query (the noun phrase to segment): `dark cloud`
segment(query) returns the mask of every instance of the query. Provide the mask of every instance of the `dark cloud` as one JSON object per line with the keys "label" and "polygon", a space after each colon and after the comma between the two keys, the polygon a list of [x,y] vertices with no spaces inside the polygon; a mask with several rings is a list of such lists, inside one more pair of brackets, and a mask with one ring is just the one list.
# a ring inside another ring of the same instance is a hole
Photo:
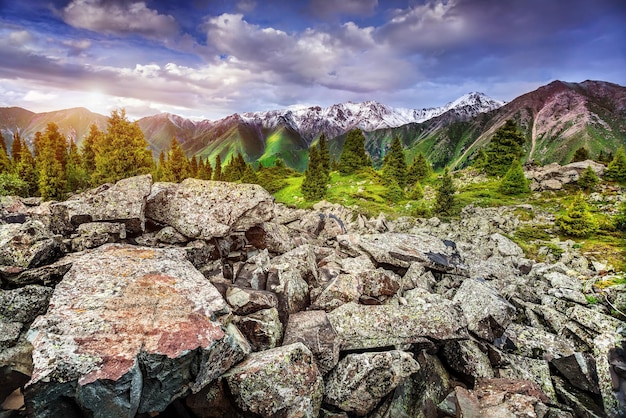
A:
{"label": "dark cloud", "polygon": [[368,16],[373,14],[378,4],[378,0],[344,0],[340,1],[332,0],[311,0],[308,9],[311,13],[319,17],[326,18],[339,15],[350,16]]}

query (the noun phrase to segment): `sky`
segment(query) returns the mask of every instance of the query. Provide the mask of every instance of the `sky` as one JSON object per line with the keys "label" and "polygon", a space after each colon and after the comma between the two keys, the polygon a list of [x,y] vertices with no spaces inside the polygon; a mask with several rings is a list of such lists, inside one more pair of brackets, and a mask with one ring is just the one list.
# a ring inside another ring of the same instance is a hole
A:
{"label": "sky", "polygon": [[626,85],[626,0],[253,0],[144,0],[0,0],[0,107],[19,106],[38,113],[81,106],[105,115],[123,107],[132,119],[167,112],[193,119],[216,120],[234,113],[373,100],[395,107],[414,108],[441,106],[469,92],[478,91],[505,102],[555,80],[578,82],[590,79]]}

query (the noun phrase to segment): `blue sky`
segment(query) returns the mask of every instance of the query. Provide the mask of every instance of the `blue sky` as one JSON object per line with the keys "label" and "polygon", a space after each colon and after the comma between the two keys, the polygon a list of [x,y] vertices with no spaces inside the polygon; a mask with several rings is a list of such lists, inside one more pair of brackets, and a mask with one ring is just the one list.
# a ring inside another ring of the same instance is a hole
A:
{"label": "blue sky", "polygon": [[376,100],[395,107],[419,108],[442,105],[470,91],[480,91],[496,99],[507,101],[556,79],[567,81],[602,80],[626,85],[626,2],[622,0],[429,0],[270,0],[189,0],[185,1],[69,0],[0,0],[0,106],[18,106],[39,112],[82,106],[105,115],[122,106],[132,118],[166,112],[196,119],[217,119],[236,112],[256,111],[307,105],[327,105],[348,101]]}

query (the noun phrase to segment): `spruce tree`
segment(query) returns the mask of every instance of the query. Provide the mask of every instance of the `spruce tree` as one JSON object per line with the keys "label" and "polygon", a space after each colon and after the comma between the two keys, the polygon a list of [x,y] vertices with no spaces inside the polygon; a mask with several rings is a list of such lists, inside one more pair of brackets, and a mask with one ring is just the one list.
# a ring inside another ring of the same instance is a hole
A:
{"label": "spruce tree", "polygon": [[624,147],[620,147],[615,154],[612,160],[608,165],[605,175],[608,179],[620,182],[626,182],[626,155]]}
{"label": "spruce tree", "polygon": [[241,179],[244,173],[246,167],[246,163],[241,153],[236,154],[238,155],[232,155],[230,162],[224,167],[223,174],[224,181],[235,182]]}
{"label": "spruce tree", "polygon": [[522,147],[525,141],[524,137],[518,130],[514,121],[508,120],[502,127],[498,129],[492,138],[486,150],[487,158],[487,163],[485,167],[486,173],[493,176],[501,176],[506,173],[515,159],[521,160],[522,154]]}
{"label": "spruce tree", "polygon": [[529,183],[524,174],[523,168],[519,160],[515,159],[506,173],[500,182],[499,190],[502,194],[509,195],[518,195],[528,193],[530,192]]}
{"label": "spruce tree", "polygon": [[213,175],[213,170],[210,162],[209,159],[203,160],[200,157],[199,167],[200,175],[199,173],[199,178],[203,180],[211,180]]}
{"label": "spruce tree", "polygon": [[60,200],[65,197],[66,187],[66,177],[64,165],[67,161],[67,139],[59,132],[57,124],[49,123],[46,128],[46,131],[41,135],[36,135],[38,154],[35,160],[38,183],[38,191],[43,200],[49,200],[51,199]]}
{"label": "spruce tree", "polygon": [[483,147],[478,152],[471,165],[476,169],[480,170],[484,170],[488,163],[488,157]]}
{"label": "spruce tree", "polygon": [[73,139],[70,143],[66,166],[65,168],[66,186],[68,192],[73,192],[85,188],[88,184],[88,176],[85,170],[77,147]]}
{"label": "spruce tree", "polygon": [[365,148],[365,137],[360,129],[356,129],[349,132],[343,147],[339,160],[339,170],[342,175],[350,175],[363,168],[371,166],[371,159],[367,154]]}
{"label": "spruce tree", "polygon": [[383,173],[383,179],[387,179],[387,183],[391,179],[395,180],[400,189],[404,189],[407,183],[407,167],[404,152],[399,138],[396,136],[392,142],[389,150],[383,160],[383,165],[382,169]]}
{"label": "spruce tree", "polygon": [[598,229],[598,224],[590,213],[589,208],[582,194],[578,194],[566,211],[565,214],[557,216],[555,220],[555,224],[565,235],[575,237],[587,237],[593,233]]}
{"label": "spruce tree", "polygon": [[318,146],[319,144],[319,155],[323,170],[326,176],[329,178],[331,169],[331,160],[328,148],[328,145],[325,134],[322,133],[319,139]]}
{"label": "spruce tree", "polygon": [[23,143],[20,156],[20,160],[15,169],[15,173],[26,183],[26,196],[36,196],[38,189],[38,184],[37,173],[35,164],[35,160],[30,150],[22,138]]}
{"label": "spruce tree", "polygon": [[430,176],[432,172],[432,168],[424,155],[421,151],[414,159],[412,163],[407,170],[407,185],[411,186],[418,182],[421,182],[425,179]]}
{"label": "spruce tree", "polygon": [[584,161],[589,159],[590,157],[589,151],[584,147],[579,147],[575,152],[572,157],[571,162],[579,162]]}
{"label": "spruce tree", "polygon": [[152,173],[153,179],[155,182],[159,182],[164,181],[164,173],[166,162],[165,151],[161,150],[159,154],[159,157],[155,166]]}
{"label": "spruce tree", "polygon": [[241,181],[242,183],[253,184],[258,184],[258,178],[251,164],[246,164],[243,175],[242,174]]}
{"label": "spruce tree", "polygon": [[8,157],[8,151],[5,139],[1,132],[0,133],[0,148],[2,148],[7,155]]}
{"label": "spruce tree", "polygon": [[409,195],[409,199],[414,200],[419,200],[423,199],[424,195],[424,192],[422,187],[420,183],[416,182],[413,187]]}
{"label": "spruce tree", "polygon": [[594,171],[591,166],[588,165],[586,169],[582,172],[577,182],[578,187],[587,192],[591,192],[599,182],[599,178]]}
{"label": "spruce tree", "polygon": [[452,177],[447,167],[446,167],[443,174],[439,187],[437,188],[434,209],[437,214],[441,216],[452,216],[456,214],[456,199],[455,194],[456,190],[454,186]]}
{"label": "spruce tree", "polygon": [[176,139],[177,138],[172,138],[170,145],[170,149],[167,156],[163,170],[163,181],[179,183],[186,178],[189,177],[190,171],[189,161],[186,156],[182,148]]}
{"label": "spruce tree", "polygon": [[216,181],[224,181],[223,175],[222,173],[221,158],[219,154],[216,157],[215,163],[215,167],[213,171],[213,180]]}
{"label": "spruce tree", "polygon": [[143,133],[136,122],[129,122],[124,109],[121,110],[114,110],[108,120],[107,132],[95,145],[95,157],[96,167],[92,177],[96,184],[115,182],[121,179],[152,172],[154,163],[148,144]]}
{"label": "spruce tree", "polygon": [[190,172],[189,177],[194,178],[200,178],[198,177],[199,167],[198,160],[196,156],[197,155],[193,155],[191,159],[189,161],[189,168]]}
{"label": "spruce tree", "polygon": [[16,167],[20,160],[21,154],[22,144],[22,140],[19,134],[20,133],[16,131],[13,135],[13,140],[11,150],[11,160],[13,167]]}
{"label": "spruce tree", "polygon": [[4,148],[0,147],[0,174],[5,173],[9,173],[11,170],[11,161],[8,156],[6,151]]}
{"label": "spruce tree", "polygon": [[309,151],[309,159],[308,166],[305,172],[301,188],[302,193],[304,198],[309,201],[320,200],[326,195],[326,176],[320,154],[317,146],[313,145]]}
{"label": "spruce tree", "polygon": [[101,141],[103,134],[98,128],[96,124],[92,124],[88,135],[83,141],[82,145],[81,154],[83,167],[90,180],[92,175],[95,170],[96,166],[95,155],[95,144]]}

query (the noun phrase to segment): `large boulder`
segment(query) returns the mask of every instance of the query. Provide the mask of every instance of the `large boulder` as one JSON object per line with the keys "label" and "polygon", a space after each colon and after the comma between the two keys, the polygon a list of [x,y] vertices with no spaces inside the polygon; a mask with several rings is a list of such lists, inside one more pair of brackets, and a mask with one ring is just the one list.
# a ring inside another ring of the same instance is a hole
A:
{"label": "large boulder", "polygon": [[95,250],[73,256],[72,267],[55,289],[47,314],[37,318],[31,327],[30,336],[34,349],[33,354],[34,372],[26,390],[27,407],[31,415],[42,417],[62,416],[73,404],[92,417],[133,416],[138,413],[163,411],[171,401],[191,391],[196,392],[246,356],[249,346],[235,327],[228,324],[230,310],[218,291],[186,260],[184,250],[174,249],[157,249],[116,244],[107,244]]}
{"label": "large boulder", "polygon": [[328,376],[325,391],[325,402],[334,405],[347,412],[362,416],[368,413],[379,403],[381,399],[404,381],[407,377],[419,371],[420,367],[411,354],[397,350],[385,352],[373,352],[358,354],[350,354],[341,360],[337,366]]}
{"label": "large boulder", "polygon": [[467,268],[457,250],[454,242],[440,239],[424,233],[416,234],[384,233],[386,234],[352,235],[343,235],[337,236],[337,240],[342,248],[356,256],[362,254],[367,255],[380,265],[388,265],[407,269],[413,262],[418,262],[430,269],[437,271],[462,275],[467,275]]}
{"label": "large boulder", "polygon": [[179,184],[171,183],[155,183],[146,205],[146,217],[159,223],[172,226],[179,232],[188,238],[208,240],[215,237],[224,237],[235,231],[245,231],[268,220],[272,217],[274,198],[266,191],[258,185],[186,179]]}
{"label": "large boulder", "polygon": [[51,224],[54,232],[69,236],[81,224],[91,222],[116,222],[125,224],[125,231],[129,234],[134,235],[142,233],[145,228],[145,218],[144,211],[146,204],[146,198],[150,194],[152,183],[151,174],[122,179],[113,185],[106,184],[73,197],[63,202],[55,203],[51,206],[52,219]]}
{"label": "large boulder", "polygon": [[440,341],[468,338],[467,323],[462,314],[455,305],[442,298],[435,303],[424,301],[410,305],[361,305],[351,302],[344,305],[328,313],[328,318],[340,338],[342,350],[374,348],[392,346],[398,344],[410,344],[420,341],[425,337]]}
{"label": "large boulder", "polygon": [[0,265],[30,268],[41,266],[52,262],[62,254],[61,249],[61,243],[59,237],[52,234],[44,224],[39,221],[34,220],[19,224],[6,224],[0,225]]}
{"label": "large boulder", "polygon": [[266,417],[317,417],[323,397],[324,385],[313,356],[309,349],[300,342],[260,352],[250,354],[247,359],[229,371],[223,376],[238,407],[244,411]]}

